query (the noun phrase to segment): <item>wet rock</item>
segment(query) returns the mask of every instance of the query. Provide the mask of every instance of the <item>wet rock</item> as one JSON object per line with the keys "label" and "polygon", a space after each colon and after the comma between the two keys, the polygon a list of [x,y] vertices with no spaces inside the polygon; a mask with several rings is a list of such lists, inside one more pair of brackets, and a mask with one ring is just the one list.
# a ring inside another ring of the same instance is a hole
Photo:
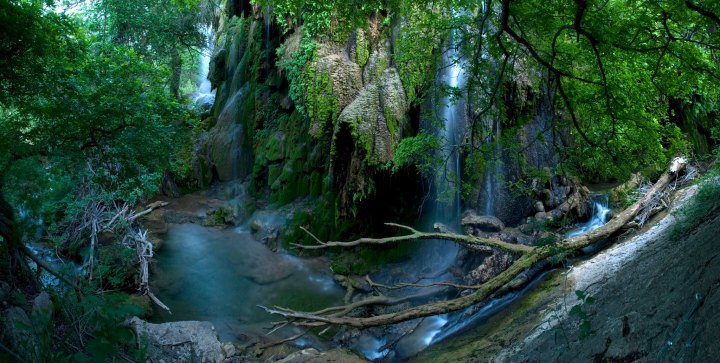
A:
{"label": "wet rock", "polygon": [[43,290],[33,301],[32,313],[33,321],[41,326],[45,326],[49,323],[52,318],[53,310],[53,304],[48,293]]}
{"label": "wet rock", "polygon": [[[322,136],[324,124],[329,116],[333,116],[331,112],[339,112],[352,103],[362,88],[362,72],[359,65],[349,60],[345,54],[336,54],[334,53],[320,58],[310,66],[319,77],[323,78],[327,77],[329,84],[324,86],[332,91],[329,93],[322,89],[314,89],[310,90],[309,102],[314,103],[334,105],[333,110],[324,110],[327,114],[314,114],[310,116],[313,121],[310,130],[310,134],[318,138]],[[316,50],[318,54],[324,53],[322,46]],[[328,52],[332,52],[336,50],[328,50]]]}
{"label": "wet rock", "polygon": [[350,363],[355,363],[368,362],[360,358],[347,351],[339,349],[335,349],[324,352],[320,352],[313,348],[309,348],[291,354],[283,359],[276,361],[279,363],[323,363],[327,362]]}
{"label": "wet rock", "polygon": [[501,272],[505,270],[514,262],[514,258],[510,253],[503,251],[495,250],[482,261],[483,262],[467,274],[466,279],[471,284],[476,284],[485,282],[501,273]]}
{"label": "wet rock", "polygon": [[148,351],[150,358],[156,361],[162,360],[168,363],[179,362],[205,362],[210,363],[221,362],[227,357],[219,340],[214,327],[210,322],[192,321],[185,321],[157,324],[148,323],[134,316],[128,323],[134,330],[138,336],[147,338],[149,345]]}
{"label": "wet rock", "polygon": [[535,203],[535,208],[536,212],[545,212],[545,208],[542,202],[539,201]]}
{"label": "wet rock", "polygon": [[452,233],[452,232],[449,227],[442,223],[434,223],[433,225],[433,229],[435,232],[444,233]]}
{"label": "wet rock", "polygon": [[481,231],[490,232],[498,232],[505,228],[504,224],[501,220],[496,217],[490,216],[481,216],[477,215],[474,211],[469,211],[464,213],[464,215],[461,221],[461,225],[465,228],[466,227],[472,227],[477,229]]}

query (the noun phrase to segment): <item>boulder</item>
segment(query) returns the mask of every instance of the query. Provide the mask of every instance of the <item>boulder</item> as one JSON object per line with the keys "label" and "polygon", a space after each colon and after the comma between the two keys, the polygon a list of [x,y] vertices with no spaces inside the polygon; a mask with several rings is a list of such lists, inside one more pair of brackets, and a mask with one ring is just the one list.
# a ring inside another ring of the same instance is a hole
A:
{"label": "boulder", "polygon": [[149,344],[148,350],[149,358],[155,361],[163,361],[167,363],[178,362],[221,362],[227,357],[222,344],[219,340],[214,327],[210,322],[196,321],[183,321],[158,324],[148,323],[134,316],[128,321],[128,325],[133,329],[138,337],[146,337]]}
{"label": "boulder", "polygon": [[474,211],[470,211],[465,213],[461,221],[461,224],[464,228],[469,227],[475,228],[485,232],[498,232],[504,229],[505,227],[504,223],[496,217],[490,216],[481,216],[477,215]]}

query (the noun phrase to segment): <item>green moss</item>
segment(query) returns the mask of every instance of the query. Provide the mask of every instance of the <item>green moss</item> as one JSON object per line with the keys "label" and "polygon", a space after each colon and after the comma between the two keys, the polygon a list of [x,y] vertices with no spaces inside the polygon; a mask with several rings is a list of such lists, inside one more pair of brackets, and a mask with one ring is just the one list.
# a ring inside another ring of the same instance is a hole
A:
{"label": "green moss", "polygon": [[317,171],[313,171],[310,178],[310,194],[315,197],[319,196],[322,194],[323,188],[323,177],[321,173]]}
{"label": "green moss", "polygon": [[306,175],[303,175],[298,179],[297,184],[297,196],[300,197],[310,195],[310,185],[311,181],[310,176]]}
{"label": "green moss", "polygon": [[364,31],[358,29],[356,39],[356,58],[357,63],[362,67],[366,65],[369,59],[370,54],[369,53],[369,45]]}
{"label": "green moss", "polygon": [[272,186],[275,181],[278,180],[282,172],[282,164],[272,164],[268,166],[268,186]]}
{"label": "green moss", "polygon": [[333,91],[333,84],[328,71],[319,71],[313,67],[307,67],[304,76],[304,82],[306,86],[307,112],[312,124],[310,131],[311,135],[317,138],[322,137],[326,131],[326,125],[336,119],[339,114],[339,102]]}

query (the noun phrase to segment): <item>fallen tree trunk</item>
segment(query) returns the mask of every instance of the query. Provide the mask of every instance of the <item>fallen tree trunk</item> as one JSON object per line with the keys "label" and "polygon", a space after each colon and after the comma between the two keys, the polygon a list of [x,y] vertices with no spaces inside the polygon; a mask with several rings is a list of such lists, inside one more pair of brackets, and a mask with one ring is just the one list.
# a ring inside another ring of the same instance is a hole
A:
{"label": "fallen tree trunk", "polygon": [[[381,238],[363,238],[350,242],[323,242],[313,236],[319,244],[315,246],[295,245],[300,248],[313,249],[336,247],[348,247],[364,244],[382,244],[407,241],[415,239],[439,239],[453,241],[460,243],[478,244],[502,249],[520,254],[517,260],[507,269],[477,288],[474,293],[459,298],[411,307],[397,312],[367,317],[347,317],[348,309],[327,309],[323,311],[312,313],[294,311],[289,309],[261,307],[269,313],[279,315],[300,326],[344,325],[360,328],[365,328],[392,324],[424,317],[458,311],[482,302],[497,292],[503,290],[517,277],[525,271],[550,258],[562,258],[598,241],[614,234],[626,224],[632,221],[639,212],[650,206],[655,194],[664,191],[679,175],[685,168],[687,161],[682,158],[675,158],[669,168],[643,197],[624,211],[618,214],[603,226],[584,234],[562,240],[553,248],[547,246],[514,248],[506,245],[519,246],[493,240],[478,239],[463,235],[444,233],[426,233],[417,231],[409,227],[393,224],[387,224],[409,230],[411,234],[402,236]],[[362,306],[370,305],[372,301],[355,303]],[[326,314],[329,312],[343,311],[345,314]]]}

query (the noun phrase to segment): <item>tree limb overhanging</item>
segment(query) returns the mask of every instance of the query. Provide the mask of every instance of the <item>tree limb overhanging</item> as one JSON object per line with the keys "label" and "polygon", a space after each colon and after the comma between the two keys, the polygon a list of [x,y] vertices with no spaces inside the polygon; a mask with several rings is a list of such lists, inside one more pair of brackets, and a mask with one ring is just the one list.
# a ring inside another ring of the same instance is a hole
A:
{"label": "tree limb overhanging", "polygon": [[383,244],[421,239],[439,239],[457,242],[467,246],[480,245],[498,248],[520,254],[516,261],[507,269],[485,283],[477,286],[474,293],[454,299],[424,304],[404,309],[397,312],[365,317],[353,317],[347,315],[357,307],[379,304],[393,304],[398,300],[407,301],[409,298],[397,298],[378,296],[343,306],[329,308],[314,312],[300,312],[279,307],[259,306],[270,314],[279,315],[298,326],[315,327],[330,325],[344,325],[359,328],[366,328],[397,323],[414,319],[457,311],[476,305],[493,296],[512,288],[514,279],[551,258],[564,256],[579,250],[614,234],[627,224],[633,221],[635,217],[655,200],[656,194],[664,192],[679,175],[684,172],[687,162],[685,158],[675,158],[667,170],[642,198],[625,210],[614,217],[604,225],[587,233],[560,241],[554,249],[548,246],[533,247],[514,245],[505,242],[449,233],[431,233],[421,232],[406,226],[388,223],[390,225],[409,230],[411,234],[397,237],[375,238],[363,238],[349,242],[323,242],[306,230],[319,244],[315,246],[295,245],[301,248],[314,249],[337,247],[349,247],[365,244]]}

